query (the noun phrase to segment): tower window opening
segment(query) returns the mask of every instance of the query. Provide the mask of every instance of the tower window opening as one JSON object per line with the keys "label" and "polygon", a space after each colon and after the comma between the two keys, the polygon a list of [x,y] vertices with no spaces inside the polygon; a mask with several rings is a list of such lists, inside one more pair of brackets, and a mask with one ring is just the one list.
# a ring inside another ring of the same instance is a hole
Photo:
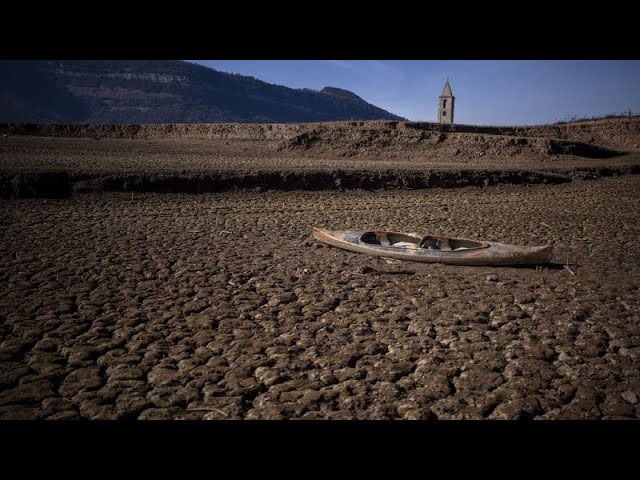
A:
{"label": "tower window opening", "polygon": [[444,99],[443,102],[443,108],[446,108],[447,106],[447,99]]}
{"label": "tower window opening", "polygon": [[446,117],[447,113],[446,111],[443,111],[443,117]]}

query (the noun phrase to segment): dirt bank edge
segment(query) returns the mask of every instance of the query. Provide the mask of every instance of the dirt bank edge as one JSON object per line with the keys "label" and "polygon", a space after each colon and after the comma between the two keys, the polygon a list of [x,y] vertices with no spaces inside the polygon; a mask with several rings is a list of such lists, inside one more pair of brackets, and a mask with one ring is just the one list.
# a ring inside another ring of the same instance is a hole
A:
{"label": "dirt bank edge", "polygon": [[75,193],[116,192],[195,193],[220,192],[235,190],[332,190],[355,189],[408,189],[482,187],[503,184],[519,185],[558,184],[570,182],[574,179],[583,180],[593,180],[603,177],[640,173],[640,164],[621,167],[594,167],[542,172],[530,170],[450,170],[404,171],[400,170],[358,171],[337,170],[327,171],[279,171],[187,173],[177,174],[162,174],[158,173],[140,174],[61,172],[0,172],[0,197],[9,198],[41,197],[46,198],[67,198]]}

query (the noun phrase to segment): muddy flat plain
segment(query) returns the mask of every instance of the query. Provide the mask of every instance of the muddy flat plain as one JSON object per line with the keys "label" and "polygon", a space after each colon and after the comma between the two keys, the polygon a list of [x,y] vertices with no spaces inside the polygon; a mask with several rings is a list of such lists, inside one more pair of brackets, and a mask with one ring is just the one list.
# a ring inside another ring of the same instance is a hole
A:
{"label": "muddy flat plain", "polygon": [[[356,122],[286,125],[156,125],[136,126],[0,125],[0,419],[626,419],[640,416],[640,118],[634,117],[562,125],[520,128],[453,126],[405,122]],[[337,229],[390,229],[530,245],[553,244],[553,263],[529,268],[460,267],[396,261],[349,252],[318,243],[310,235],[313,226]]]}
{"label": "muddy flat plain", "polygon": [[[75,195],[67,199],[0,199],[1,244],[0,283],[0,418],[9,419],[278,419],[451,419],[484,418],[604,419],[640,417],[640,234],[637,218],[640,205],[640,176],[629,175],[556,185],[421,190],[248,192],[198,194],[106,193]],[[411,263],[369,257],[319,244],[310,237],[311,226],[396,229],[526,244],[554,244],[554,263],[540,268],[459,267]]]}

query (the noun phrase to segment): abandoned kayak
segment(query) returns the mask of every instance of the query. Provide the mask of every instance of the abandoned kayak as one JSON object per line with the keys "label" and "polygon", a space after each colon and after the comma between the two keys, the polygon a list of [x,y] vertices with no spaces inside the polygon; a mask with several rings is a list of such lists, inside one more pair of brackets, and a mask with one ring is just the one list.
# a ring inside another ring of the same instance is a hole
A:
{"label": "abandoned kayak", "polygon": [[552,245],[532,247],[513,245],[487,241],[481,241],[444,236],[422,235],[414,233],[401,233],[382,231],[332,231],[314,227],[312,231],[313,237],[324,243],[340,248],[355,252],[401,260],[431,263],[440,263],[454,265],[474,265],[479,266],[541,264],[550,262],[552,258]]}

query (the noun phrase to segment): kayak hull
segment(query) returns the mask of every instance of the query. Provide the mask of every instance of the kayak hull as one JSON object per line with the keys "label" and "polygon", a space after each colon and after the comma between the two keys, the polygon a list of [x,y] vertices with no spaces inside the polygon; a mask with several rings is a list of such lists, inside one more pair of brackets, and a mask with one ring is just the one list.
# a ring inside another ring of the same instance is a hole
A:
{"label": "kayak hull", "polygon": [[[322,229],[314,227],[312,231],[314,238],[329,245],[354,252],[400,260],[428,263],[439,263],[451,265],[486,266],[525,265],[550,263],[553,255],[552,246],[548,245],[533,247],[506,244],[495,242],[483,242],[446,236],[432,237],[412,233],[404,234],[383,231],[373,232],[348,230],[338,231]],[[456,249],[423,248],[419,242],[426,238],[440,239],[442,245],[464,245],[469,247]],[[371,244],[369,238],[386,238],[387,236],[407,240],[393,244]]]}

